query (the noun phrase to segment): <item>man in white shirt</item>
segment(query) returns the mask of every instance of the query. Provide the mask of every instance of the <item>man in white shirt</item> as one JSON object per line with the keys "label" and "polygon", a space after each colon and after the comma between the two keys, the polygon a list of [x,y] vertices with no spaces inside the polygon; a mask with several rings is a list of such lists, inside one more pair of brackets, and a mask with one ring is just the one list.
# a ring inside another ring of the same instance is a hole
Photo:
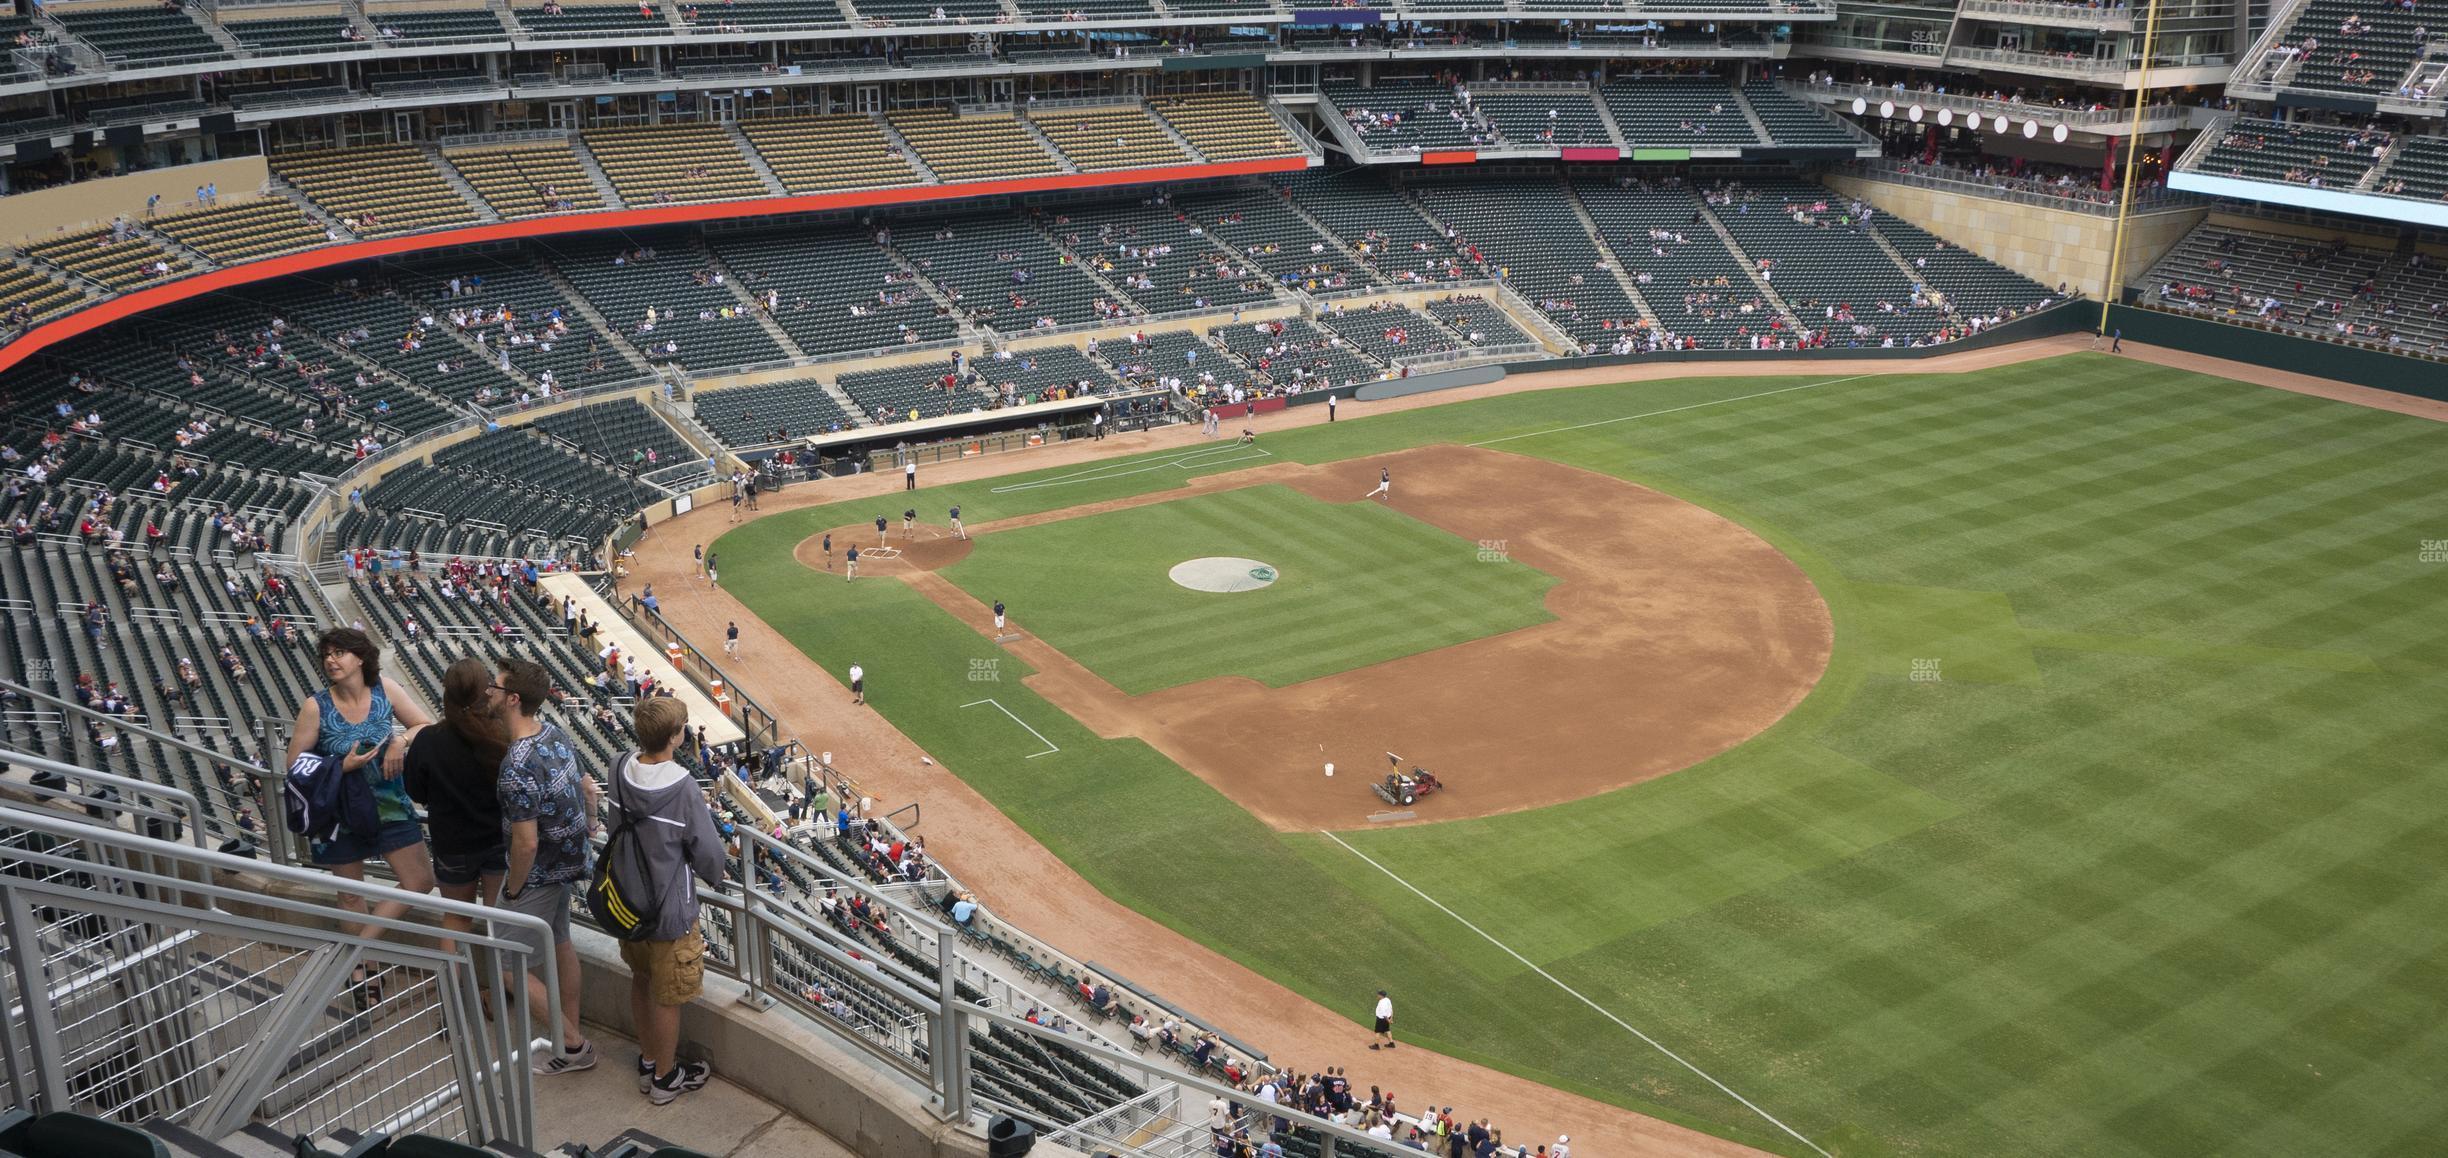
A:
{"label": "man in white shirt", "polygon": [[849,668],[848,672],[854,704],[864,704],[864,674],[863,667],[854,662]]}
{"label": "man in white shirt", "polygon": [[1370,1045],[1371,1050],[1396,1047],[1391,1032],[1391,1026],[1393,1015],[1393,1005],[1386,991],[1381,989],[1378,993],[1378,1000],[1374,1010],[1375,1024],[1374,1028],[1378,1040]]}

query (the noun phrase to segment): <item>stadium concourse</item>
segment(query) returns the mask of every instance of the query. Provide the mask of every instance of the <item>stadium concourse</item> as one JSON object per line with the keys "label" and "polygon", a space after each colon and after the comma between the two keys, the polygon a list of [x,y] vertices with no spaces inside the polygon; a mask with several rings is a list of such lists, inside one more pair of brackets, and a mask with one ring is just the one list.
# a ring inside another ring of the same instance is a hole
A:
{"label": "stadium concourse", "polygon": [[[1154,990],[1171,995],[1294,1070],[1344,1066],[1359,1087],[1381,1086],[1398,1095],[1407,1111],[1429,1100],[1454,1106],[1457,1117],[1491,1117],[1511,1144],[1544,1142],[1559,1133],[1607,1141],[1607,1154],[1750,1153],[1731,1142],[1421,1048],[1371,1053],[1362,1016],[1368,994],[1353,994],[1351,1008],[1326,1008],[1105,896],[984,798],[873,712],[855,708],[839,679],[725,593],[696,578],[691,548],[726,531],[725,514],[703,509],[659,524],[635,549],[630,584],[653,583],[667,621],[692,638],[720,638],[729,622],[742,625],[741,654],[726,665],[746,687],[795,689],[767,703],[796,735],[820,738],[885,812],[915,801],[923,806],[931,853],[998,914],[1081,959],[1092,956]],[[1519,374],[1496,383],[1343,406],[1340,421],[1530,391],[1631,380],[1776,374],[1838,375],[1826,363],[1795,359],[1758,362],[1612,367]],[[1184,425],[931,466],[922,473],[930,487],[1200,444],[1197,426]],[[2407,401],[2448,422],[2448,406],[2368,389],[2278,375],[2258,368],[2128,344],[2128,356],[2408,412]],[[1931,357],[1902,371],[1910,374],[1967,372],[2090,349],[2088,336],[2066,336]],[[794,488],[762,499],[763,516],[869,496],[888,506],[899,504],[900,478],[880,473]],[[1325,407],[1309,406],[1262,416],[1253,423],[1262,447],[1270,433],[1327,422]],[[860,656],[870,681],[893,679],[893,657]]]}

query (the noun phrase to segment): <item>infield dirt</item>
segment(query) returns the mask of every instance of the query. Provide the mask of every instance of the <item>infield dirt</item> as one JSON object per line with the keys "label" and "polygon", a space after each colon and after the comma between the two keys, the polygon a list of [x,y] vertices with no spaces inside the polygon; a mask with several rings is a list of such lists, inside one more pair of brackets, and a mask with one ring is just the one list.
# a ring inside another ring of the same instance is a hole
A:
{"label": "infield dirt", "polygon": [[[1829,610],[1800,568],[1750,531],[1705,509],[1627,482],[1541,459],[1449,445],[1316,466],[1279,464],[1199,478],[1193,486],[976,526],[964,548],[990,550],[998,532],[1224,490],[1279,482],[1325,502],[1358,502],[1390,468],[1394,509],[1448,532],[1492,566],[1530,565],[1561,580],[1548,594],[1549,622],[1278,688],[1242,676],[1214,679],[1131,697],[1026,630],[1006,648],[1036,669],[1027,685],[1106,738],[1139,737],[1276,828],[1291,831],[1360,826],[1384,807],[1367,785],[1388,770],[1388,751],[1439,773],[1449,790],[1418,803],[1411,824],[1494,814],[1568,802],[1688,767],[1758,734],[1801,702],[1826,668],[1833,640]],[[903,579],[972,627],[991,635],[991,609],[932,570],[968,552],[924,545],[872,573]],[[1337,764],[1338,778],[1323,777],[1323,761]]]}

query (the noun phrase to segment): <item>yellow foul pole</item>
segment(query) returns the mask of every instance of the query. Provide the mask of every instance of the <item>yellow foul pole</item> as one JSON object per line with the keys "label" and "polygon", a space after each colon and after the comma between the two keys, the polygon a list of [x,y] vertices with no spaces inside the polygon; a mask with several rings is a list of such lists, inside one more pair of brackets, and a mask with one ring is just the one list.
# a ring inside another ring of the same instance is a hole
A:
{"label": "yellow foul pole", "polygon": [[2143,114],[2148,102],[2150,73],[2155,52],[2155,41],[2161,6],[2159,0],[2150,0],[2147,11],[2141,66],[2138,72],[2133,115],[2129,129],[2127,160],[2119,194],[2107,282],[2099,296],[2101,304],[2098,333],[2103,336],[2110,331],[2110,311],[2121,303],[2122,267],[2128,218],[2131,210],[2142,132]]}

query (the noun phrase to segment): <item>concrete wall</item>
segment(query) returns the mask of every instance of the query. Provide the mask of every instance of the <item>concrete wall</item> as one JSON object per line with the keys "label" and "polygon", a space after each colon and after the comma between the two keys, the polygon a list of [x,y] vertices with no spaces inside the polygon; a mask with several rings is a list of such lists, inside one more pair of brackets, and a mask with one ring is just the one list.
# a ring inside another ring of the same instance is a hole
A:
{"label": "concrete wall", "polygon": [[[2107,286],[2115,219],[1915,186],[1829,174],[1824,183],[1845,196],[1858,198],[2053,288],[2062,282],[2095,298],[2112,297]],[[2132,216],[2128,223],[2122,278],[2130,282],[2157,261],[2206,216],[2207,210],[2194,209]]]}
{"label": "concrete wall", "polygon": [[80,226],[103,227],[118,215],[141,219],[148,196],[158,193],[162,199],[158,213],[193,207],[195,189],[207,183],[217,183],[223,205],[255,199],[269,178],[267,162],[260,156],[204,162],[92,180],[0,198],[0,242],[11,245],[49,241]]}
{"label": "concrete wall", "polygon": [[[923,1090],[780,1006],[760,1011],[741,1003],[744,988],[739,982],[707,974],[702,997],[682,1010],[681,1056],[710,1058],[718,1076],[775,1104],[863,1155],[890,1155],[896,1158],[986,1158],[986,1140],[981,1132],[938,1120]],[[583,964],[582,1020],[635,1037],[629,1004],[629,974],[612,939],[583,926],[573,931]],[[1061,1158],[1078,1153],[1040,1140],[1032,1154]],[[637,1113],[637,1106],[606,1108],[613,1113]],[[640,1124],[651,1130],[651,1120],[639,1113]]]}

